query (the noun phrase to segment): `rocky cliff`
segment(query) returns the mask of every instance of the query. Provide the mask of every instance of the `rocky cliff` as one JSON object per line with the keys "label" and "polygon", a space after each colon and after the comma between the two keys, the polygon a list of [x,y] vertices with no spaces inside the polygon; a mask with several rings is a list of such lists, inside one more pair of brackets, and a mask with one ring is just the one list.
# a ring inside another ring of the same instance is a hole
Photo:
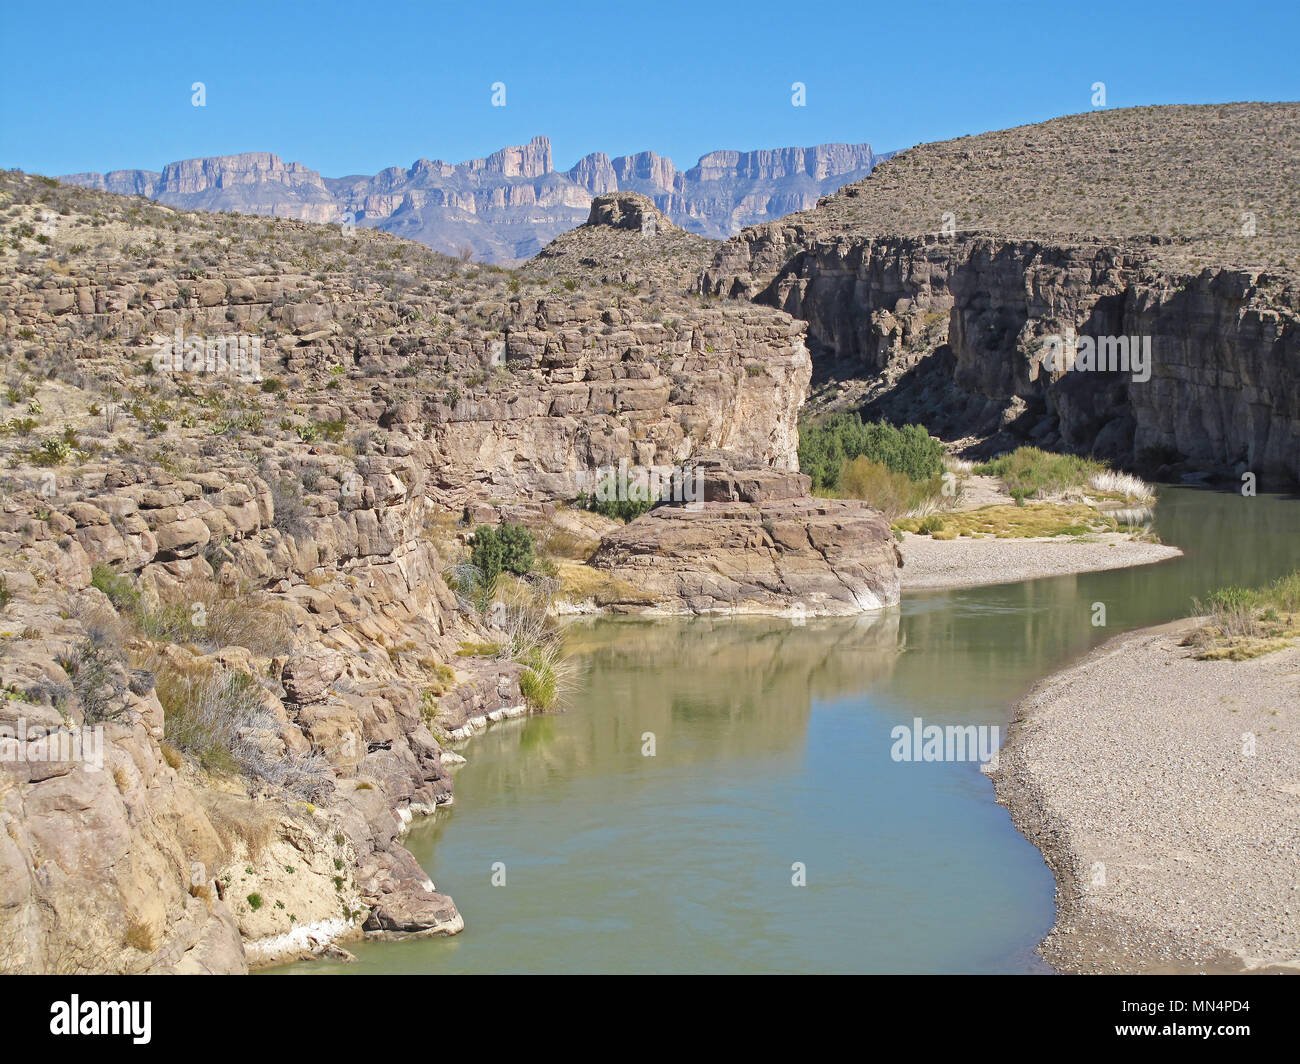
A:
{"label": "rocky cliff", "polygon": [[[456,933],[463,921],[400,843],[407,823],[450,802],[454,743],[529,706],[509,629],[476,606],[456,573],[467,557],[465,519],[545,522],[604,465],[674,465],[709,447],[740,451],[769,473],[796,468],[798,410],[811,372],[801,323],[771,308],[690,297],[672,277],[610,281],[604,261],[557,276],[466,265],[383,233],[272,219],[196,214],[11,173],[0,178],[9,239],[0,258],[0,341],[8,358],[0,430],[6,465],[0,536],[0,967],[7,971],[237,971],[360,935]],[[674,229],[649,203],[632,196],[598,205],[586,234],[597,254]]]}
{"label": "rocky cliff", "polygon": [[[808,212],[745,232],[723,246],[701,279],[706,291],[778,307],[807,322],[821,405],[860,405],[901,420],[917,420],[953,439],[978,438],[990,449],[1024,441],[1098,454],[1151,472],[1238,474],[1250,472],[1277,489],[1300,478],[1300,400],[1292,383],[1300,367],[1300,279],[1293,219],[1300,210],[1296,187],[1286,176],[1300,160],[1300,105],[1236,104],[1101,112],[911,149]],[[1051,338],[1069,336],[1149,342],[1149,373],[1069,371],[1044,362]]]}
{"label": "rocky cliff", "polygon": [[747,152],[712,152],[689,170],[680,173],[669,159],[648,152],[612,159],[603,153],[589,154],[568,171],[555,171],[549,139],[538,135],[526,145],[506,147],[488,157],[455,164],[426,159],[371,175],[323,179],[318,172],[266,152],[187,160],[168,164],[161,173],[137,170],[65,175],[61,180],[89,188],[148,197],[183,209],[239,212],[319,222],[345,222],[391,232],[452,255],[468,248],[480,261],[504,263],[529,258],[556,236],[584,221],[593,196],[623,190],[644,193],[681,228],[710,237],[727,237],[742,227],[814,205],[818,197],[867,174],[880,158],[867,144],[838,144]]}

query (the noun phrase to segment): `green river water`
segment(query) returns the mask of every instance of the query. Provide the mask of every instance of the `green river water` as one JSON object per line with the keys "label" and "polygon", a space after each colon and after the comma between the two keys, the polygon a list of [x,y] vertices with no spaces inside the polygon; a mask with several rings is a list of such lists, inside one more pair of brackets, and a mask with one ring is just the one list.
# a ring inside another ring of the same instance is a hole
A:
{"label": "green river water", "polygon": [[[470,762],[457,771],[455,806],[413,827],[406,844],[463,913],[467,929],[454,938],[354,943],[355,965],[311,960],[276,970],[291,974],[537,972],[1045,972],[1033,949],[1053,923],[1053,880],[1039,853],[1018,833],[975,762],[895,762],[891,728],[912,723],[1006,725],[1015,702],[1037,681],[1118,632],[1188,615],[1194,597],[1226,583],[1260,584],[1300,564],[1300,502],[1275,496],[1254,498],[1189,488],[1164,488],[1154,521],[1160,538],[1185,549],[1185,557],[1149,566],[958,591],[905,594],[901,608],[874,617],[794,623],[778,619],[582,620],[565,628],[576,669],[567,712],[499,724],[463,748]],[[1107,604],[1107,627],[1091,625],[1093,602]],[[646,732],[654,733],[656,757],[641,754]],[[806,886],[792,885],[796,861],[806,867]]]}

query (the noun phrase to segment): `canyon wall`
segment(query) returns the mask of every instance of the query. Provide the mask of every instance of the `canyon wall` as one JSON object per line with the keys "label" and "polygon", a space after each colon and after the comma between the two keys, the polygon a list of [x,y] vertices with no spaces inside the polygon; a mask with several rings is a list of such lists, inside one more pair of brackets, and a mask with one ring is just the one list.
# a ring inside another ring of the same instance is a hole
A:
{"label": "canyon wall", "polygon": [[[950,438],[981,437],[1008,446],[1017,441],[1092,453],[1144,470],[1239,476],[1248,471],[1277,490],[1300,479],[1300,394],[1293,384],[1300,370],[1300,288],[1293,275],[1263,269],[1208,267],[1192,273],[1169,269],[1140,248],[991,238],[972,235],[878,237],[826,232],[793,221],[750,230],[723,246],[701,280],[707,292],[778,307],[807,322],[815,362],[841,379],[852,376],[871,383],[862,395],[870,411],[921,423]],[[1138,381],[1131,372],[1071,372],[1043,365],[1046,340],[1070,331],[1079,336],[1150,337],[1150,378]]]}

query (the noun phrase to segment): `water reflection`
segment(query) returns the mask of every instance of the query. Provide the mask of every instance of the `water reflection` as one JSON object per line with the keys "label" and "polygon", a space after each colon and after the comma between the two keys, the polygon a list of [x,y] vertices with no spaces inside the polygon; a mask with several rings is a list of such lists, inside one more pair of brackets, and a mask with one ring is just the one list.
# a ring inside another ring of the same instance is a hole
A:
{"label": "water reflection", "polygon": [[[467,930],[455,939],[361,945],[359,966],[296,965],[293,972],[672,971],[1039,971],[1032,949],[1052,921],[1052,881],[1037,852],[1015,831],[974,764],[892,762],[890,730],[919,716],[928,723],[1005,724],[1011,707],[1033,683],[1119,631],[1187,614],[1193,599],[1224,583],[1260,584],[1300,564],[1295,501],[1176,489],[1165,492],[1154,521],[1161,538],[1184,547],[1187,557],[1140,568],[906,597],[901,610],[850,620],[707,619],[685,620],[603,619],[570,622],[566,639],[579,667],[577,690],[567,713],[499,725],[465,747],[470,762],[457,776],[457,806],[413,831],[409,846],[466,914]],[[508,887],[493,889],[488,876],[496,860],[508,868]],[[807,866],[808,887],[791,886],[793,863]],[[1092,625],[1097,602],[1106,604],[1106,626]],[[655,736],[655,757],[642,756],[646,734]]]}

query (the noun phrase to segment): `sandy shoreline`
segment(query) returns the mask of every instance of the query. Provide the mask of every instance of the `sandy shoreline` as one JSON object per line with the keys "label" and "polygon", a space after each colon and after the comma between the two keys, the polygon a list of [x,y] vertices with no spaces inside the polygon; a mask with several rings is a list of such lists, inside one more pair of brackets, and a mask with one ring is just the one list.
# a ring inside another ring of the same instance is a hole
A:
{"label": "sandy shoreline", "polygon": [[1081,538],[960,538],[945,541],[905,532],[899,545],[904,561],[901,577],[903,591],[974,587],[1149,564],[1183,555],[1179,548],[1163,544],[1136,540],[1122,533],[1100,533]]}
{"label": "sandy shoreline", "polygon": [[1193,622],[1182,621],[1117,637],[1071,667],[1041,682],[1021,704],[992,774],[998,801],[1008,807],[1015,824],[1041,852],[1056,876],[1057,921],[1039,951],[1058,971],[1092,973],[1300,971],[1300,646],[1241,662],[1197,662],[1179,642]]}

